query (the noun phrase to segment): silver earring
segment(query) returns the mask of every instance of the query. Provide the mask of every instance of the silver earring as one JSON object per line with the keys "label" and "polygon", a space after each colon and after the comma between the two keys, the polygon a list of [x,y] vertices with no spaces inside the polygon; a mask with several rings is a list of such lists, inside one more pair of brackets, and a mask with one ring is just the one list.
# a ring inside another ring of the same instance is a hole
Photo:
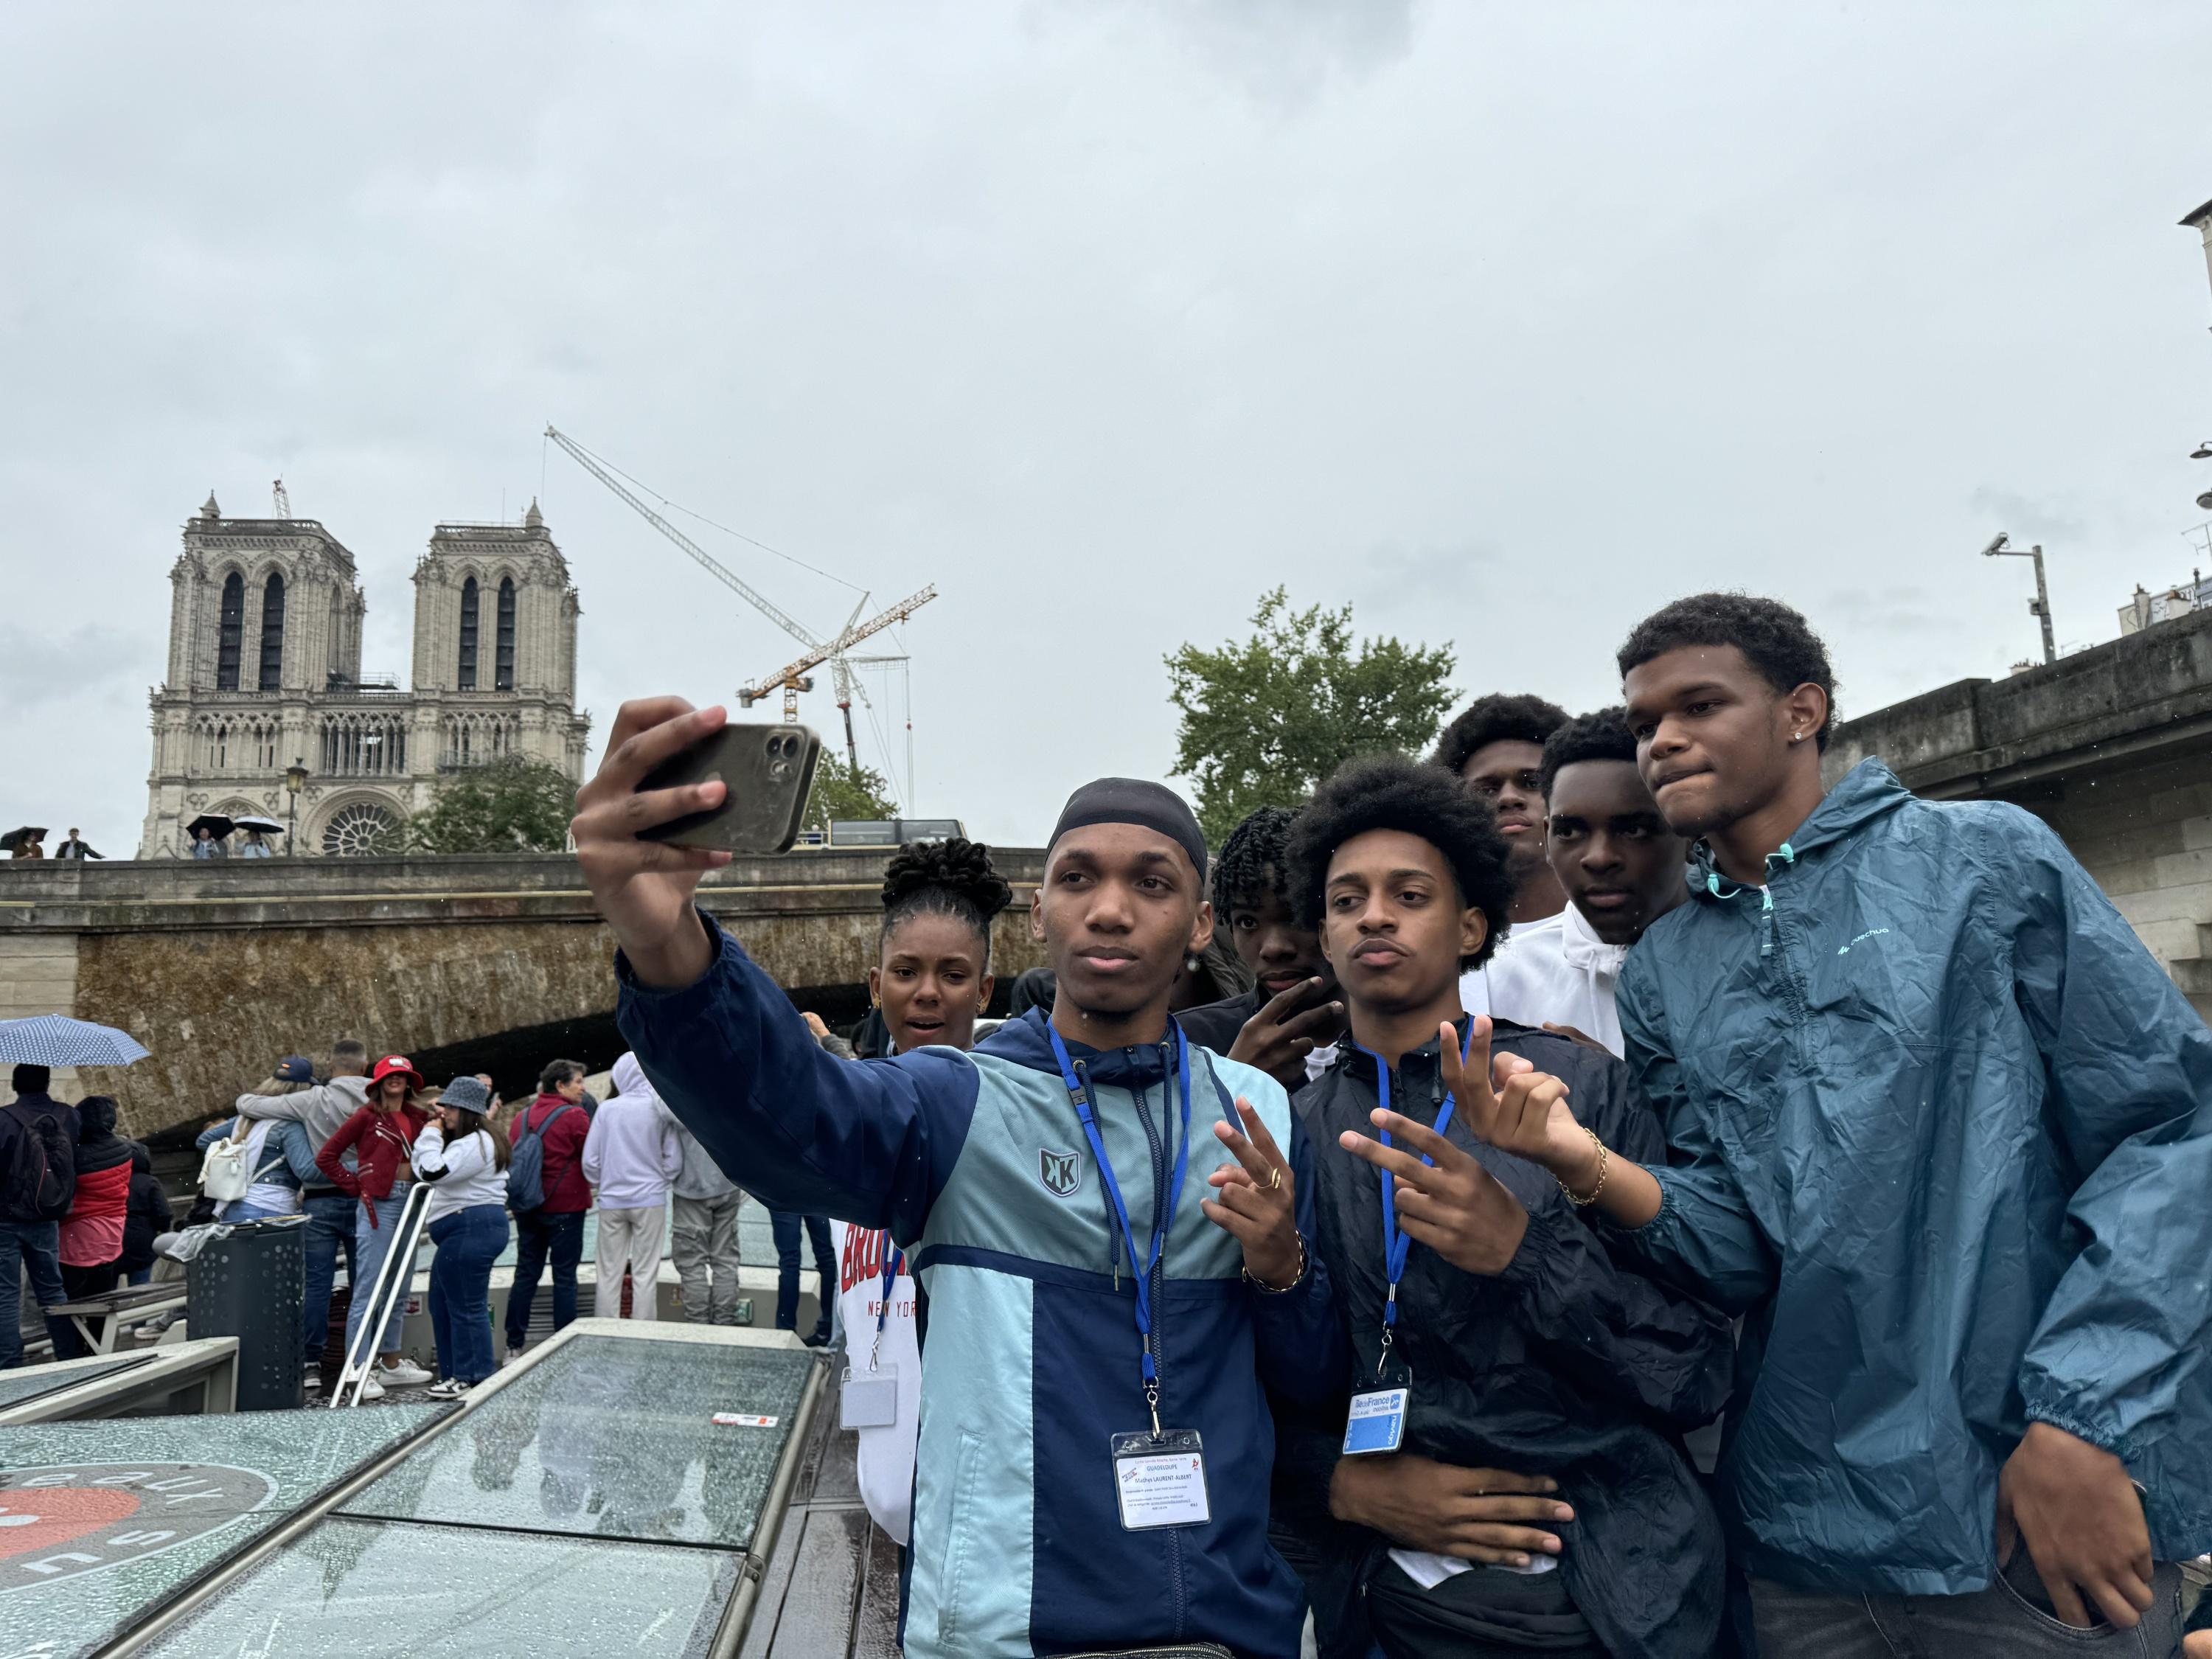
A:
{"label": "silver earring", "polygon": [[1200,958],[1194,954],[1186,957],[1186,966],[1188,971],[1194,975],[1201,970],[1202,965]]}

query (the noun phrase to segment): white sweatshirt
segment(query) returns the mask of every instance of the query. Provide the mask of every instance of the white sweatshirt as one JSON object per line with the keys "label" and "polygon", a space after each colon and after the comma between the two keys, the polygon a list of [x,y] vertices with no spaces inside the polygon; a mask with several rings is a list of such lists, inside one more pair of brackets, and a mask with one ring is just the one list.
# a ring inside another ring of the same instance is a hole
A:
{"label": "white sweatshirt", "polygon": [[491,1205],[504,1206],[506,1197],[506,1172],[495,1167],[494,1146],[489,1133],[479,1129],[461,1137],[450,1147],[446,1145],[442,1127],[434,1121],[424,1127],[413,1144],[410,1160],[417,1177],[431,1186],[427,1219],[429,1223],[471,1206]]}

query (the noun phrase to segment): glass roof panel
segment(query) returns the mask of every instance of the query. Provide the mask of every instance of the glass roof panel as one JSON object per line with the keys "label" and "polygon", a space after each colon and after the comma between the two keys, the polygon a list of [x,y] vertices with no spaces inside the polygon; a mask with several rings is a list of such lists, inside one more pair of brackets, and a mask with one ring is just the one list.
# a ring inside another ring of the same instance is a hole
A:
{"label": "glass roof panel", "polygon": [[740,1557],[722,1552],[468,1528],[350,1520],[332,1516],[255,1566],[145,1650],[165,1659],[238,1659],[239,1656],[342,1654],[351,1659],[485,1659],[486,1656],[527,1653],[533,1659],[599,1659],[617,1653],[642,1659],[702,1659],[738,1581]]}
{"label": "glass roof panel", "polygon": [[148,1363],[150,1357],[141,1353],[112,1357],[99,1364],[27,1366],[0,1373],[0,1410],[9,1409],[49,1393],[125,1371]]}
{"label": "glass roof panel", "polygon": [[[805,1351],[594,1334],[570,1340],[472,1407],[466,1421],[421,1450],[345,1505],[345,1514],[744,1549],[749,1546],[815,1358]],[[715,1422],[717,1413],[773,1422]]]}
{"label": "glass roof panel", "polygon": [[314,1410],[94,1420],[0,1428],[0,1654],[31,1653],[49,1659],[89,1653],[321,1492],[454,1407],[444,1405],[391,1405],[355,1411]]}

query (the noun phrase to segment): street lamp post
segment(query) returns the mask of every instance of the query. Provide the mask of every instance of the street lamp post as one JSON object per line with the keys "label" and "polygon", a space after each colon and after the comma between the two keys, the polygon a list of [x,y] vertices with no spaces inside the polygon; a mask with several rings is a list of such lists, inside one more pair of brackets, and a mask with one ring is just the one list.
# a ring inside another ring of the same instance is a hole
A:
{"label": "street lamp post", "polygon": [[299,797],[309,775],[302,760],[295,758],[295,762],[285,771],[284,779],[289,799],[288,819],[287,854],[295,853],[296,829],[296,813]]}
{"label": "street lamp post", "polygon": [[2030,611],[2039,618],[2045,664],[2057,661],[2051,616],[2048,600],[2043,550],[2039,544],[2026,550],[2009,547],[2008,533],[2000,532],[1983,551],[1984,556],[2021,556],[2033,558],[2038,595],[2029,605]]}

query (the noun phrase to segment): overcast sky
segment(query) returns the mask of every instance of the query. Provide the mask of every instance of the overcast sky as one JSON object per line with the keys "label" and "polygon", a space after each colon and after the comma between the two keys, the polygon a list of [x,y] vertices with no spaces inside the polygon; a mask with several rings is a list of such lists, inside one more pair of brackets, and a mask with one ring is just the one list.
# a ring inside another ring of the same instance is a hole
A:
{"label": "overcast sky", "polygon": [[[1829,637],[1846,716],[1969,675],[1996,675],[2037,648],[2027,562],[1975,556],[1996,530],[2045,544],[2062,643],[2106,641],[2131,587],[2183,579],[2212,465],[2185,457],[2212,429],[2212,295],[2196,238],[2174,221],[2212,193],[2212,40],[2201,5],[1395,5],[1385,0],[935,4],[873,6],[11,6],[0,12],[0,821],[81,825],[112,856],[137,845],[179,527],[212,487],[230,514],[267,513],[271,477],[355,551],[369,600],[366,667],[407,670],[414,564],[434,522],[516,516],[537,493],[582,594],[580,693],[599,738],[623,696],[672,690],[708,702],[785,661],[790,644],[539,438],[549,419],[683,504],[890,599],[933,580],[943,596],[907,627],[917,775],[910,808],[1006,842],[1036,842],[1071,783],[1103,771],[1161,775],[1173,756],[1163,653],[1237,635],[1263,588],[1355,607],[1362,629],[1457,645],[1459,690],[1535,690],[1578,709],[1616,696],[1612,651],[1640,614],[1686,591],[1741,586],[1790,599]],[[708,549],[823,632],[858,595],[712,531]]]}

